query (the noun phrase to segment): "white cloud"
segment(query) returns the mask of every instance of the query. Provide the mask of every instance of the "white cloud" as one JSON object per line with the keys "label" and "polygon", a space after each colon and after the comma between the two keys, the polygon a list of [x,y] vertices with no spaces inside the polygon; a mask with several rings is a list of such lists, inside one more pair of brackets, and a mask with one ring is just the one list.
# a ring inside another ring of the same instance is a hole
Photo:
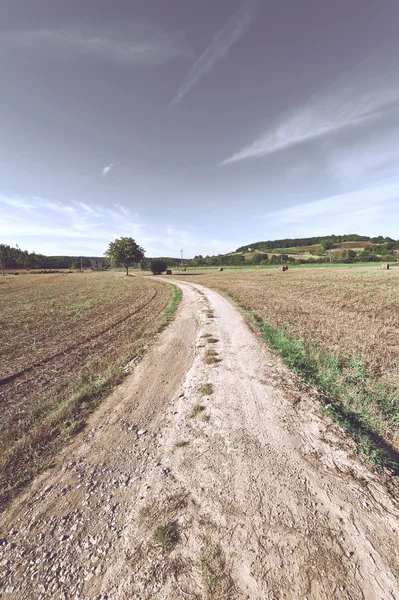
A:
{"label": "white cloud", "polygon": [[399,182],[371,186],[361,189],[323,198],[317,201],[300,204],[264,215],[263,219],[267,222],[268,237],[304,237],[314,235],[322,235],[352,233],[357,233],[367,235],[388,235],[396,239],[399,238]]}
{"label": "white cloud", "polygon": [[32,197],[9,197],[0,194],[0,234],[2,240],[13,245],[17,242],[21,246],[32,242],[36,251],[44,253],[50,251],[60,254],[64,252],[72,254],[80,254],[82,247],[102,254],[112,240],[123,235],[142,238],[142,224],[138,216],[134,213],[128,220],[125,214],[119,209],[114,209],[73,201],[66,203],[52,201],[44,198]]}
{"label": "white cloud", "polygon": [[15,247],[15,243],[24,248],[49,255],[73,255],[78,256],[82,254],[101,256],[107,248],[110,241],[123,236],[132,237],[146,249],[147,256],[180,256],[180,249],[183,248],[185,257],[191,257],[197,254],[213,254],[227,251],[237,246],[237,242],[233,243],[213,238],[208,239],[193,231],[184,231],[164,224],[163,219],[158,223],[145,224],[137,213],[132,212],[128,207],[120,204],[113,204],[111,208],[79,202],[71,201],[67,203],[58,202],[38,197],[11,197],[0,194],[0,240]]}
{"label": "white cloud", "polygon": [[246,0],[240,9],[237,10],[229,19],[223,28],[218,31],[210,44],[203,53],[194,63],[188,72],[180,85],[174,98],[171,103],[172,106],[178,103],[201,79],[212,71],[216,63],[220,60],[227,57],[233,45],[237,43],[248,31],[255,12],[256,1],[252,0]]}
{"label": "white cloud", "polygon": [[154,65],[163,64],[180,55],[189,55],[186,46],[176,34],[166,34],[137,22],[129,23],[129,30],[126,29],[127,24],[121,24],[117,27],[107,29],[83,26],[74,28],[52,29],[39,29],[8,31],[0,34],[0,42],[4,43],[9,47],[19,47],[47,51],[51,48],[72,56],[84,55],[84,54],[96,56],[108,61],[131,64]]}
{"label": "white cloud", "polygon": [[361,75],[312,98],[304,106],[294,109],[254,141],[220,163],[222,165],[234,163],[245,159],[258,158],[289,148],[293,146],[342,131],[346,129],[369,124],[392,111],[399,102],[399,82],[396,72],[390,73],[386,71],[372,77]]}
{"label": "white cloud", "polygon": [[108,176],[107,175],[114,166],[113,164],[108,164],[102,171],[102,176],[104,177]]}
{"label": "white cloud", "polygon": [[328,160],[328,170],[335,180],[344,185],[349,185],[353,186],[367,182],[378,181],[399,176],[399,128],[396,130],[391,127],[388,131],[384,131],[352,144],[348,143],[343,147],[333,148],[329,151]]}

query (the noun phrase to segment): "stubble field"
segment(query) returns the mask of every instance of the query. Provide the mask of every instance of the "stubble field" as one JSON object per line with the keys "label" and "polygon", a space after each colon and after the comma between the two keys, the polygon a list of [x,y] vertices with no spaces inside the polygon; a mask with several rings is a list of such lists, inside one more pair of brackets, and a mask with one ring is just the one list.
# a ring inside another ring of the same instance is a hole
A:
{"label": "stubble field", "polygon": [[123,369],[128,361],[141,352],[148,341],[159,329],[165,319],[163,313],[170,304],[174,289],[165,283],[139,276],[126,277],[119,273],[87,273],[29,274],[0,277],[0,398],[1,405],[0,432],[0,502],[6,500],[35,474],[64,441],[83,426],[87,416],[123,375]]}
{"label": "stubble field", "polygon": [[341,423],[350,430],[355,429],[355,438],[376,464],[381,460],[380,446],[388,445],[391,463],[397,463],[399,411],[399,269],[384,271],[377,268],[291,269],[284,273],[276,269],[188,272],[184,279],[210,287],[231,297],[242,307],[247,309],[253,322],[269,345],[278,352],[290,367],[304,377],[307,382],[317,386],[331,415],[339,421],[344,413],[344,421],[349,418],[350,424]]}

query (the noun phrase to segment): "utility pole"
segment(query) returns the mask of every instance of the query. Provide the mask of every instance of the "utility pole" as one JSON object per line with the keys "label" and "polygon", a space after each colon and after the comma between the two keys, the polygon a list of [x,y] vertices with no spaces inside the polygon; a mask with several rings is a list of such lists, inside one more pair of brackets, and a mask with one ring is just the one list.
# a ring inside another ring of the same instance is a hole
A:
{"label": "utility pole", "polygon": [[183,251],[182,249],[180,250],[181,256],[181,268],[183,268]]}
{"label": "utility pole", "polygon": [[81,272],[83,271],[82,258],[81,256],[80,258],[80,272]]}

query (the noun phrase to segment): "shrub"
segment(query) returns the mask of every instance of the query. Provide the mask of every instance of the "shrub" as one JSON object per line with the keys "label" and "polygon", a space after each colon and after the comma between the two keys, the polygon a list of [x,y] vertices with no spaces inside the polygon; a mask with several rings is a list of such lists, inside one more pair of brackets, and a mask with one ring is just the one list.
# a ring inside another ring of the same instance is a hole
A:
{"label": "shrub", "polygon": [[152,259],[151,262],[151,270],[154,275],[158,275],[163,273],[166,270],[167,266],[167,262],[165,260],[159,259]]}

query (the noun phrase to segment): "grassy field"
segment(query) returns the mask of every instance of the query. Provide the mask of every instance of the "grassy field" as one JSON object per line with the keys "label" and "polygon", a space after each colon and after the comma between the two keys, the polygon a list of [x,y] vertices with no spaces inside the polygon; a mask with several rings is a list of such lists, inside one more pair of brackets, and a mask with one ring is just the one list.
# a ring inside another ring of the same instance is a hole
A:
{"label": "grassy field", "polygon": [[241,307],[272,349],[280,354],[283,360],[308,383],[318,388],[324,410],[352,434],[360,451],[376,466],[384,465],[396,472],[398,468],[399,427],[399,270],[385,271],[371,267],[350,267],[291,269],[285,273],[275,269],[188,272],[184,279],[209,286],[229,296]]}
{"label": "grassy field", "polygon": [[22,486],[32,478],[71,435],[83,427],[87,416],[125,373],[124,368],[128,361],[143,353],[145,345],[169,318],[179,299],[179,293],[172,286],[141,276],[126,277],[119,273],[74,272],[42,275],[22,274],[17,277],[0,277],[0,395],[2,411],[0,421],[0,502],[6,501]]}
{"label": "grassy field", "polygon": [[[328,269],[342,268],[349,269],[356,269],[360,267],[365,267],[373,269],[380,268],[384,262],[360,262],[358,263],[315,263],[301,264],[297,263],[289,264],[289,269],[313,269],[317,268]],[[259,265],[244,264],[240,265],[233,265],[223,266],[224,271],[237,270],[259,270],[268,269],[275,270],[280,265]],[[209,267],[187,267],[187,273],[192,272],[196,273],[201,272],[217,271],[219,267],[213,266]],[[399,263],[390,264],[391,269],[399,268]],[[173,272],[178,274],[181,270],[175,268]]]}

